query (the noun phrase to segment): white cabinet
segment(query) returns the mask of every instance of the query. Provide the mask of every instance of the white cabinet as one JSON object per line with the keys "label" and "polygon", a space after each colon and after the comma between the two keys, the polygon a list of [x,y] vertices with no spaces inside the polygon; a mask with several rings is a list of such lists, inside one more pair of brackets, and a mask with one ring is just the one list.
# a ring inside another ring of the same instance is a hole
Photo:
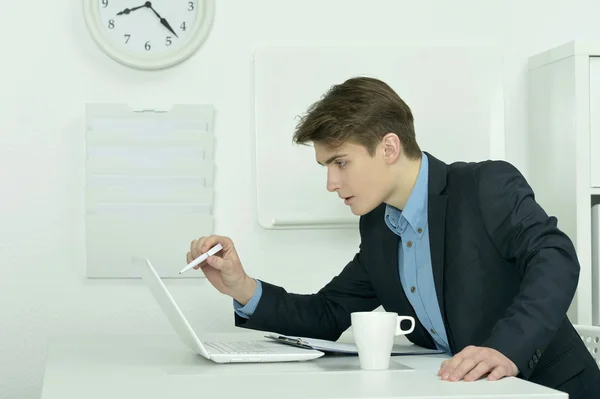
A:
{"label": "white cabinet", "polygon": [[[596,304],[600,304],[600,204],[595,204],[592,208],[592,291],[592,301]],[[600,324],[598,322],[600,318],[600,310],[598,306],[594,306],[593,319],[595,324]]]}
{"label": "white cabinet", "polygon": [[592,205],[600,202],[600,57],[600,42],[593,43],[571,42],[530,57],[528,74],[529,86],[529,180],[538,201],[548,214],[558,217],[559,227],[574,241],[581,267],[579,283],[575,298],[569,311],[570,320],[575,323],[600,325],[600,302],[597,295],[593,296],[592,276],[598,276],[598,271],[593,271],[592,255]]}
{"label": "white cabinet", "polygon": [[600,188],[600,57],[593,56],[589,58],[590,76],[590,150],[591,172],[591,185],[596,188]]}

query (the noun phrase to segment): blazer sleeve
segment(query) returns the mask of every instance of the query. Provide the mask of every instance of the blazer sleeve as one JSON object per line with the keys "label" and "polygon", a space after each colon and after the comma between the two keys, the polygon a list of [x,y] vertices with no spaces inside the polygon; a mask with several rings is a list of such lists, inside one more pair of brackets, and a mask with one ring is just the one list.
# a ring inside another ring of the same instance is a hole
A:
{"label": "blazer sleeve", "polygon": [[535,200],[533,191],[525,179],[515,167],[505,161],[492,161],[482,168],[478,181],[479,207],[486,231],[497,251],[506,259],[514,263],[522,277],[521,289],[504,317],[497,322],[484,346],[496,349],[514,362],[523,378],[528,379],[533,370],[531,359],[543,352],[564,320],[576,290],[580,267],[572,241],[557,227],[557,218],[548,216]]}
{"label": "blazer sleeve", "polygon": [[[262,296],[252,316],[247,319],[234,314],[236,326],[240,327],[289,335],[331,340],[335,341],[350,325],[350,313],[358,311],[371,311],[380,305],[364,266],[360,250],[337,276],[315,294],[300,294],[288,293],[284,288],[262,281]],[[309,265],[307,267],[317,267],[317,265]]]}

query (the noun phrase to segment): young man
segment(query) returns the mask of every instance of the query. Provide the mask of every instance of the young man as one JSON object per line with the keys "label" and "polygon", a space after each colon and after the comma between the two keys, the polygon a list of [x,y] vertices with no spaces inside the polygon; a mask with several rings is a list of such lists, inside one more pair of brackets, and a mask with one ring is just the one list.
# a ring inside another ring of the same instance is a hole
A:
{"label": "young man", "polygon": [[381,305],[387,310],[414,317],[418,323],[408,338],[422,347],[444,349],[454,357],[441,364],[439,374],[442,379],[471,381],[484,377],[494,380],[507,376],[515,376],[567,392],[574,398],[600,398],[600,371],[566,315],[577,285],[579,266],[572,242],[557,227],[556,219],[548,216],[536,202],[531,188],[516,168],[503,161],[446,164],[420,149],[416,141],[411,110],[386,83],[371,78],[353,78],[333,88],[310,108],[298,126],[294,138],[297,143],[314,145],[317,162],[327,168],[327,189],[337,194],[360,219],[361,249],[341,272],[315,295],[288,294],[283,288],[249,277],[244,270],[231,239],[219,236],[203,237],[192,242],[187,258],[188,262],[218,242],[225,247],[218,256],[210,257],[200,266],[208,279],[220,292],[234,298],[236,326],[293,335],[336,340],[350,325],[350,313],[358,311],[370,311]]}

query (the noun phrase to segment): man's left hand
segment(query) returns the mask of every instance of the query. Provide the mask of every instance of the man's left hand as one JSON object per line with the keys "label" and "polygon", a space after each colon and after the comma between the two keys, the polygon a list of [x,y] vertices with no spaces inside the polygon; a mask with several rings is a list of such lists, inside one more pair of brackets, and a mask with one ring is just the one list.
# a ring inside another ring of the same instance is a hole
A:
{"label": "man's left hand", "polygon": [[442,362],[438,375],[444,380],[453,381],[458,381],[462,379],[465,381],[475,381],[484,375],[489,373],[487,379],[491,381],[497,380],[507,376],[516,376],[518,373],[518,368],[512,361],[496,350],[486,347],[468,346],[450,359]]}

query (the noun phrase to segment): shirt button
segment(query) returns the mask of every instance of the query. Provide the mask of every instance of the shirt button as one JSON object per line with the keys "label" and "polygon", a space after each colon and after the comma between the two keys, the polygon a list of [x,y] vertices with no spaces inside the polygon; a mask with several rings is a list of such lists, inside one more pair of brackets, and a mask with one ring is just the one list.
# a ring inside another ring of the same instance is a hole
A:
{"label": "shirt button", "polygon": [[413,286],[411,286],[410,290],[413,294],[416,290],[417,289]]}
{"label": "shirt button", "polygon": [[435,335],[436,333],[435,329],[431,328],[433,329],[430,329],[430,332]]}
{"label": "shirt button", "polygon": [[418,228],[417,231],[418,233],[422,233],[423,229],[422,231],[422,228]]}
{"label": "shirt button", "polygon": [[406,247],[410,247],[408,248],[412,247],[412,241],[408,241],[406,245],[408,246]]}

